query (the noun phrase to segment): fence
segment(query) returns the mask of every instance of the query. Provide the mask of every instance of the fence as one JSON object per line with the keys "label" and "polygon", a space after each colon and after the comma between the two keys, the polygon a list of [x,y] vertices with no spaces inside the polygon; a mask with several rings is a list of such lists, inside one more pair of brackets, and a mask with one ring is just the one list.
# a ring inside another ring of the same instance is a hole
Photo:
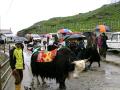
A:
{"label": "fence", "polygon": [[5,53],[6,51],[7,53],[10,48],[10,44],[0,44],[0,50],[4,52]]}
{"label": "fence", "polygon": [[[10,64],[9,63],[9,59],[5,60],[0,63],[0,90],[4,90],[5,87],[7,83],[10,78],[12,72],[11,71]],[[4,44],[2,47],[2,48],[1,52],[5,52],[4,53],[9,51],[10,49],[10,44],[6,45]]]}
{"label": "fence", "polygon": [[9,65],[9,59],[4,62],[5,63],[0,64],[0,90],[4,90],[5,87],[11,75],[11,69]]}
{"label": "fence", "polygon": [[[76,21],[75,23],[75,21],[71,22],[67,21],[69,22],[65,23],[63,21],[63,24],[51,25],[47,26],[43,26],[37,25],[35,29],[36,31],[33,30],[33,33],[53,33],[62,28],[67,28],[73,31],[84,32],[89,32],[87,31],[91,32],[89,31],[95,31],[97,25],[105,24],[106,25],[109,27],[111,32],[113,32],[120,31],[120,20],[118,19],[107,19],[105,20],[101,18],[102,19],[96,20],[92,20],[92,22],[88,16],[88,21],[84,22],[86,21],[82,22],[84,23]],[[21,31],[21,36],[25,34],[26,33],[22,33]]]}

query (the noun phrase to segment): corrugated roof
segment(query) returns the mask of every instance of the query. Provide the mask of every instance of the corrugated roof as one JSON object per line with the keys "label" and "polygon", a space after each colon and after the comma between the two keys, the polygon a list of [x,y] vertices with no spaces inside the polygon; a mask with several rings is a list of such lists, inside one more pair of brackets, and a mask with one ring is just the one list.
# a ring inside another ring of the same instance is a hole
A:
{"label": "corrugated roof", "polygon": [[14,37],[14,34],[3,34],[4,36],[9,37]]}

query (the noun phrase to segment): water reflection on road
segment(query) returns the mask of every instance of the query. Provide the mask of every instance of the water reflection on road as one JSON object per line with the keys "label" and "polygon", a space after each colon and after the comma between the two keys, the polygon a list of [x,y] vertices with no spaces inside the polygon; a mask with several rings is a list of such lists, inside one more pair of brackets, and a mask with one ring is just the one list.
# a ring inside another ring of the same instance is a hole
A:
{"label": "water reflection on road", "polygon": [[31,87],[32,77],[33,77],[31,71],[30,65],[31,53],[27,51],[24,51],[24,56],[25,68],[23,72],[23,76],[24,74],[23,79],[23,83],[22,81],[23,86],[30,87]]}
{"label": "water reflection on road", "polygon": [[[67,90],[120,90],[120,67],[119,67],[101,62],[101,67],[99,68],[97,64],[98,63],[93,63],[92,69],[87,71],[88,72],[85,72],[81,73],[78,79],[70,79],[68,80],[67,78],[66,82]],[[26,51],[24,52],[25,60],[25,68],[24,72],[23,85],[29,87],[30,87],[32,79],[32,76],[30,68],[30,63],[31,53]],[[58,84],[56,84],[55,80],[46,80],[48,85],[50,86],[48,87],[43,87],[39,86],[34,90],[58,90]],[[112,59],[110,58],[115,59],[119,59],[119,57],[112,55],[108,55],[107,58]]]}

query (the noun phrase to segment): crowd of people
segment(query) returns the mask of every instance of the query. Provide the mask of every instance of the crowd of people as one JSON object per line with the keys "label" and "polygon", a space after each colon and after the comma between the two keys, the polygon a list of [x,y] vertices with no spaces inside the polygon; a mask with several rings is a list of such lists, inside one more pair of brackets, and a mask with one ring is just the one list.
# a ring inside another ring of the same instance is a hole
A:
{"label": "crowd of people", "polygon": [[[87,41],[87,44],[86,44],[84,39],[83,38],[79,39],[64,40],[63,38],[60,39],[56,41],[52,41],[48,40],[47,41],[37,40],[39,41],[33,40],[35,41],[31,42],[32,44],[32,50],[33,52],[35,47],[36,48],[38,47],[42,49],[40,50],[46,50],[47,52],[47,46],[50,45],[58,45],[58,47],[66,46],[70,48],[73,52],[72,56],[75,57],[79,58],[77,59],[82,59],[84,55],[83,56],[85,48],[93,48],[97,49],[100,55],[102,60],[105,60],[106,56],[106,52],[108,47],[107,46],[106,40],[108,39],[107,35],[103,32],[104,33],[99,33],[97,36],[95,32],[90,32],[88,36],[86,37]],[[31,45],[31,44],[28,44],[28,46]]]}
{"label": "crowd of people", "polygon": [[[29,45],[32,45],[33,49],[32,47],[32,51],[33,53],[36,48],[40,48],[37,50],[48,50],[47,46],[50,45],[54,45],[59,48],[63,46],[65,46],[71,49],[72,52],[73,50],[72,57],[78,59],[82,59],[84,55],[85,51],[86,48],[93,48],[97,50],[98,50],[99,54],[100,55],[102,60],[105,60],[106,56],[106,52],[108,47],[107,46],[106,40],[108,39],[105,33],[100,33],[97,37],[96,33],[92,32],[91,32],[89,36],[85,38],[87,38],[87,43],[86,47],[85,45],[84,39],[77,39],[79,40],[74,39],[65,41],[63,39],[59,41],[55,41],[51,43],[46,42],[48,41],[44,41],[42,42],[41,40],[37,41],[31,41],[33,42]],[[24,61],[24,57],[23,53],[24,45],[20,43],[16,43],[14,47],[10,50],[10,65],[12,69],[13,73],[13,75],[15,78],[15,82],[16,90],[20,90],[21,82],[23,77]]]}
{"label": "crowd of people", "polygon": [[107,43],[108,42],[106,42],[108,38],[106,34],[103,32],[104,33],[100,33],[98,36],[94,33],[90,33],[92,34],[88,37],[87,44],[87,48],[92,47],[97,49],[101,57],[101,60],[105,60],[106,58],[106,53],[108,48]]}

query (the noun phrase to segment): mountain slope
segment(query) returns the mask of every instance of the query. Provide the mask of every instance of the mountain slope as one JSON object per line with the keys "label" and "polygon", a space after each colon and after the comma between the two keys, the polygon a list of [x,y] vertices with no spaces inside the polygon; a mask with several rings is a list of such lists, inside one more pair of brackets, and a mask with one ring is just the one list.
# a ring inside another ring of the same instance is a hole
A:
{"label": "mountain slope", "polygon": [[58,32],[56,31],[62,28],[67,28],[73,31],[81,32],[90,31],[94,31],[96,26],[96,25],[100,24],[104,24],[108,25],[111,29],[111,31],[120,31],[120,2],[117,2],[117,3],[105,5],[100,8],[93,11],[90,11],[86,13],[79,13],[78,15],[65,17],[58,17],[52,18],[48,20],[44,21],[39,21],[41,22],[36,23],[28,28],[22,30],[18,32],[19,37],[20,36],[24,36],[27,33],[36,33],[40,34],[43,33]]}

